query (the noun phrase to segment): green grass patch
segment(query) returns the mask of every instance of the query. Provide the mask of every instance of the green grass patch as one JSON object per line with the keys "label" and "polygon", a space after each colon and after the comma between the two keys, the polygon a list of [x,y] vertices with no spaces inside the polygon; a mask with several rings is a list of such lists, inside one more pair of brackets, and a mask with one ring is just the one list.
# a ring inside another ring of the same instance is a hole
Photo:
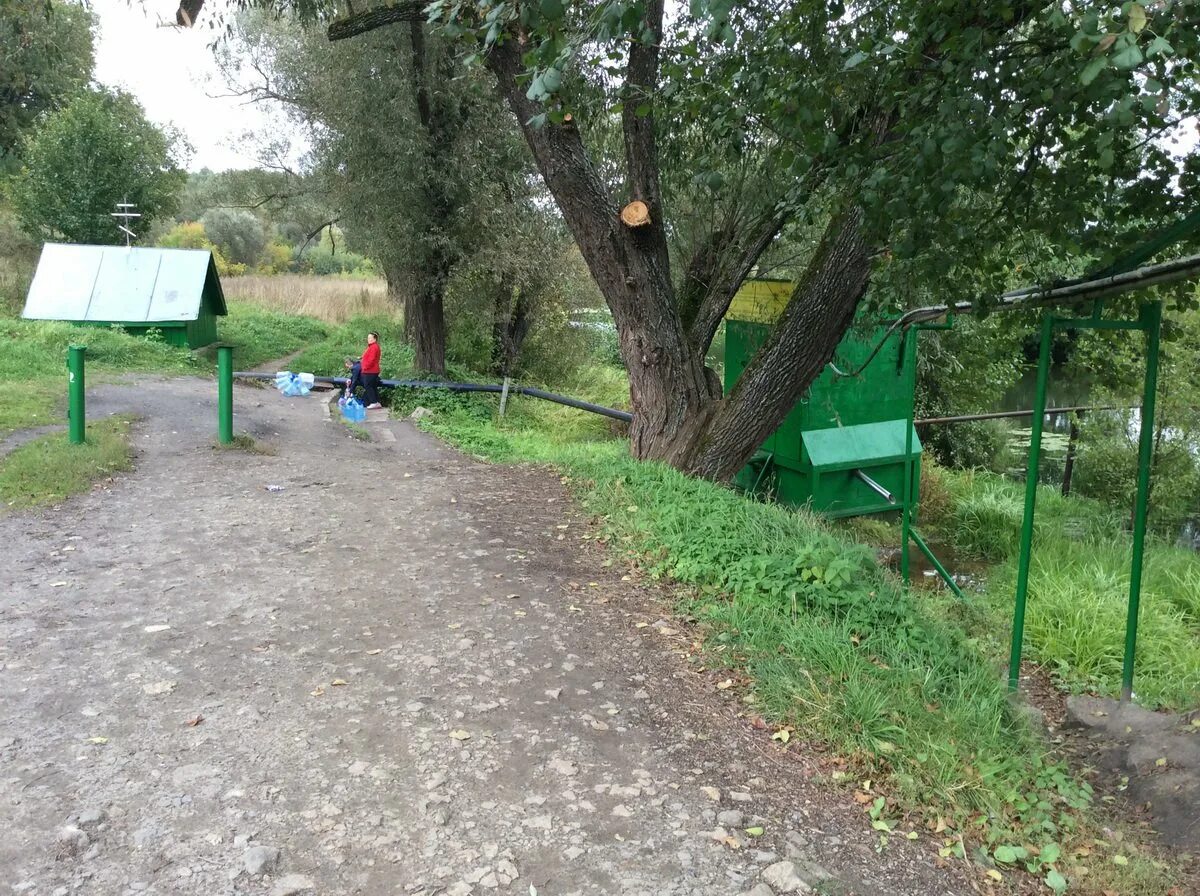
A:
{"label": "green grass patch", "polygon": [[0,460],[0,504],[10,509],[19,510],[58,503],[73,495],[88,491],[95,481],[132,468],[132,453],[129,434],[132,418],[125,416],[115,416],[88,424],[85,445],[71,445],[65,432],[56,433],[33,440],[19,447]]}
{"label": "green grass patch", "polygon": [[219,322],[220,342],[234,346],[234,365],[237,370],[246,370],[258,366],[270,360],[283,357],[325,340],[334,328],[330,325],[315,318],[292,315],[260,307],[251,303],[232,301],[229,305],[230,314]]}
{"label": "green grass patch", "polygon": [[[1130,580],[1131,539],[1123,528],[1124,516],[1091,499],[1062,496],[1056,488],[1041,486],[1038,493],[1025,631],[1027,656],[1049,667],[1062,686],[1071,691],[1119,696]],[[1151,537],[1146,544],[1134,689],[1143,705],[1186,711],[1200,705],[1200,555]],[[1024,486],[989,473],[942,471],[952,495],[952,507],[934,530],[960,554],[994,562],[981,596],[976,632],[992,644],[998,658],[1003,652],[1011,622],[1017,570],[1017,557],[1024,506]]]}

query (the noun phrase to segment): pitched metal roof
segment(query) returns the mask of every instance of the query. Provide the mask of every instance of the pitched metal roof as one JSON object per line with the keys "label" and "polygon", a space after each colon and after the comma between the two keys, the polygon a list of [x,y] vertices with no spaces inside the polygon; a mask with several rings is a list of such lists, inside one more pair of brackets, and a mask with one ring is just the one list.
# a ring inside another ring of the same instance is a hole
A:
{"label": "pitched metal roof", "polygon": [[33,319],[129,323],[186,321],[198,318],[206,288],[210,291],[217,315],[226,314],[225,300],[211,255],[207,250],[129,247],[45,243],[22,316]]}

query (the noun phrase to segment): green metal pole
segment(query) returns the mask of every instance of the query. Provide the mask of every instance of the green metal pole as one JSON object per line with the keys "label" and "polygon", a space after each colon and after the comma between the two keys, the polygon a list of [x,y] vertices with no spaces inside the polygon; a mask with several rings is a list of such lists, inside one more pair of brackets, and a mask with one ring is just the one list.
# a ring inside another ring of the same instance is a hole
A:
{"label": "green metal pole", "polygon": [[[902,579],[906,586],[910,584],[911,573],[910,554],[911,528],[912,524],[913,486],[912,439],[915,415],[915,387],[913,397],[909,403],[905,434],[904,469],[902,510],[902,539],[900,563]],[[907,346],[902,344],[902,353]],[[915,344],[915,333],[912,338]]]}
{"label": "green metal pole", "polygon": [[1161,330],[1162,302],[1143,305],[1140,317],[1146,328],[1147,340],[1147,366],[1141,412],[1136,500],[1134,514],[1131,575],[1123,666],[1121,699],[1125,704],[1132,699],[1132,684],[1135,660],[1145,537],[1154,439],[1154,419]]}
{"label": "green metal pole", "polygon": [[233,443],[233,351],[231,346],[220,346],[217,350],[218,374],[218,431],[220,443],[227,445]]}
{"label": "green metal pole", "polygon": [[1039,352],[1037,380],[1027,471],[1025,502],[1020,547],[1008,680],[1010,693],[1018,689],[1024,625],[1039,473],[1041,443],[1047,398],[1047,389],[1053,332],[1055,321],[1052,315],[1047,314],[1043,319]]}
{"label": "green metal pole", "polygon": [[69,345],[67,364],[69,372],[68,407],[69,440],[71,444],[83,444],[86,439],[85,378],[85,358],[86,346]]}

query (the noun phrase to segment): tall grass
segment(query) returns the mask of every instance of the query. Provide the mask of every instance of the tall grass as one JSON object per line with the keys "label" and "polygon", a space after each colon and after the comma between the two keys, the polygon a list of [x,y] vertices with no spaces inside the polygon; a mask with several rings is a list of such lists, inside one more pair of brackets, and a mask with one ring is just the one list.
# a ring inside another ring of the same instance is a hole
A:
{"label": "tall grass", "polygon": [[249,275],[224,278],[223,287],[226,297],[287,314],[313,318],[336,324],[345,323],[356,317],[393,315],[397,308],[388,300],[386,284],[382,279],[290,274],[276,275]]}
{"label": "tall grass", "polygon": [[[1038,487],[1026,626],[1028,654],[1051,669],[1065,688],[1119,694],[1130,582],[1131,540],[1124,529],[1125,515],[1094,500],[1062,496],[1056,488]],[[1186,710],[1200,705],[1200,555],[1151,537],[1146,546],[1134,688],[1146,705]],[[951,508],[937,524],[938,533],[960,553],[996,563],[982,596],[992,628],[1007,628],[1011,616],[1017,569],[1018,544],[1024,509],[1024,485],[985,472],[943,473],[953,497]]]}

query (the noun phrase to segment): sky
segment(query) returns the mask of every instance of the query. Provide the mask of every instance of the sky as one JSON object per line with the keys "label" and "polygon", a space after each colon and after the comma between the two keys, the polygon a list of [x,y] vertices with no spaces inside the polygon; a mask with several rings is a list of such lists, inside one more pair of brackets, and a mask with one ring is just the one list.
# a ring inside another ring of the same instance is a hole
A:
{"label": "sky", "polygon": [[[110,87],[121,87],[134,95],[142,103],[150,120],[160,125],[172,124],[186,135],[194,150],[186,165],[189,170],[256,167],[257,163],[253,145],[242,139],[244,132],[263,132],[279,126],[279,119],[270,117],[254,105],[235,98],[219,96],[228,91],[209,47],[215,32],[202,24],[192,29],[173,28],[177,0],[92,0],[91,6],[98,19],[96,80]],[[209,16],[210,9],[224,4],[208,0],[202,15]],[[160,27],[160,19],[172,27]]]}

